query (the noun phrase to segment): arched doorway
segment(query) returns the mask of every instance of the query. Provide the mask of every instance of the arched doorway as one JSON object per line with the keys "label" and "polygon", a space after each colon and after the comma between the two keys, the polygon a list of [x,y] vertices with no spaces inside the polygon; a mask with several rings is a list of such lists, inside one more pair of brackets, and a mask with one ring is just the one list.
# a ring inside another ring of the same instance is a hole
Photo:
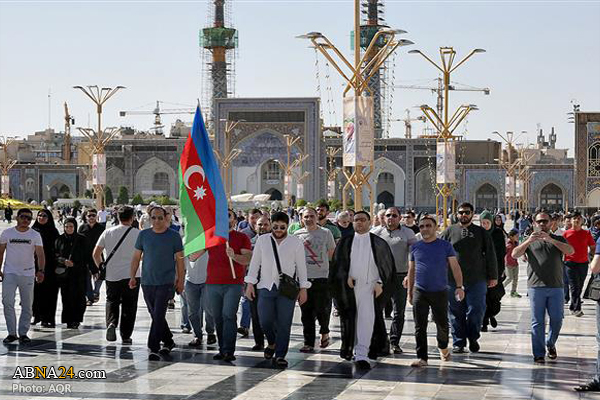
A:
{"label": "arched doorway", "polygon": [[418,171],[415,175],[415,208],[419,211],[434,211],[436,202],[436,194],[434,182],[435,182],[435,171],[432,172],[428,166]]}
{"label": "arched doorway", "polygon": [[279,190],[272,188],[265,192],[265,194],[270,194],[271,196],[269,200],[283,200],[283,198],[282,194]]}
{"label": "arched doorway", "polygon": [[153,177],[152,188],[153,191],[159,191],[164,193],[162,194],[168,195],[169,193],[169,189],[170,185],[169,178],[168,174],[165,172],[156,172]]}
{"label": "arched doorway", "polygon": [[597,188],[588,193],[587,198],[587,206],[600,209],[600,189]]}
{"label": "arched doorway", "polygon": [[71,197],[70,192],[70,190],[68,186],[64,184],[56,184],[50,188],[50,193],[49,193],[52,200],[54,201],[59,198],[69,198]]}
{"label": "arched doorway", "polygon": [[550,211],[555,211],[563,209],[563,192],[561,188],[555,184],[551,183],[542,188],[540,195],[540,208],[546,209]]}
{"label": "arched doorway", "polygon": [[477,213],[485,209],[492,211],[498,207],[498,196],[496,188],[489,183],[485,183],[476,191],[475,200],[475,206]]}
{"label": "arched doorway", "polygon": [[386,209],[395,205],[394,201],[394,197],[391,193],[387,191],[384,191],[378,195],[377,198],[377,203],[383,203],[385,206]]}

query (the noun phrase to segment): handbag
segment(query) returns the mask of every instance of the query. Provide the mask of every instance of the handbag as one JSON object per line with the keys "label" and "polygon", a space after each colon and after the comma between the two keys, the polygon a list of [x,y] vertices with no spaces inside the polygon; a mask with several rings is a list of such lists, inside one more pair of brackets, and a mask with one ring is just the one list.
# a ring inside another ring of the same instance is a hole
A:
{"label": "handbag", "polygon": [[596,301],[600,301],[600,275],[597,275],[595,279],[594,279],[589,287],[589,299]]}
{"label": "handbag", "polygon": [[122,236],[119,240],[116,245],[108,256],[106,260],[100,264],[99,269],[99,280],[105,280],[106,278],[106,266],[110,260],[116,252],[128,234],[133,228],[131,225]]}
{"label": "handbag", "polygon": [[297,300],[300,289],[299,284],[295,278],[296,274],[294,272],[294,277],[290,277],[290,276],[282,272],[276,244],[274,239],[271,236],[271,241],[279,275],[279,286],[278,290],[280,295],[284,296],[292,300]]}

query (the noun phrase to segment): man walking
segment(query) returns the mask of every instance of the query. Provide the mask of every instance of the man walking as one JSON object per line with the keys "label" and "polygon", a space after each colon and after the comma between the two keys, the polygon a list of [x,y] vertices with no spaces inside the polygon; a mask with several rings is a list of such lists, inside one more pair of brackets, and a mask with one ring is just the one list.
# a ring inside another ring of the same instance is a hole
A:
{"label": "man walking", "polygon": [[396,275],[393,255],[386,241],[369,232],[371,223],[369,214],[363,211],[357,211],[354,216],[354,235],[343,238],[336,248],[334,257],[335,263],[330,269],[329,280],[334,298],[336,299],[340,317],[342,341],[340,357],[350,360],[353,355],[358,369],[371,369],[369,359],[376,359],[386,341],[387,335],[382,310],[396,288]]}
{"label": "man walking", "polygon": [[318,224],[322,227],[330,230],[334,237],[335,243],[338,243],[341,238],[341,233],[338,227],[332,222],[328,218],[330,210],[329,204],[323,200],[317,203],[316,211],[318,218]]}
{"label": "man walking", "polygon": [[372,232],[386,241],[391,249],[394,258],[396,278],[396,287],[392,294],[393,312],[393,317],[390,332],[390,339],[392,350],[395,354],[400,354],[403,352],[399,345],[403,330],[405,318],[405,311],[407,295],[407,291],[403,284],[408,272],[408,263],[409,247],[417,242],[415,234],[409,227],[400,224],[401,215],[399,211],[396,207],[392,207],[385,210],[383,218],[383,225],[374,229]]}
{"label": "man walking", "polygon": [[464,353],[468,342],[470,352],[478,352],[480,348],[478,341],[486,308],[486,295],[488,287],[493,287],[497,284],[498,274],[496,257],[491,237],[483,228],[472,223],[474,208],[470,203],[462,203],[458,209],[458,215],[459,223],[449,227],[442,233],[441,238],[450,242],[454,247],[464,280],[465,294],[465,302],[457,301],[454,294],[457,284],[451,275],[448,293],[451,328],[453,339],[453,353]]}
{"label": "man walking", "polygon": [[594,252],[595,248],[595,242],[590,232],[582,228],[583,222],[583,218],[579,212],[572,213],[572,228],[564,232],[563,236],[574,249],[574,253],[565,256],[565,264],[567,268],[570,290],[570,302],[569,309],[572,315],[579,317],[583,316],[583,312],[581,309],[581,299],[586,277],[588,272],[588,254]]}
{"label": "man walking", "polygon": [[[237,312],[240,299],[243,293],[243,284],[246,266],[250,261],[252,255],[250,239],[244,234],[236,231],[237,219],[233,210],[229,210],[229,238],[228,243],[212,247],[208,249],[209,258],[206,284],[209,308],[215,322],[219,347],[219,352],[212,359],[230,362],[235,360],[235,349],[237,330]],[[233,262],[235,276],[232,275],[230,258]]]}
{"label": "man walking", "polygon": [[314,352],[315,338],[315,318],[319,323],[321,336],[320,341],[320,348],[326,348],[329,344],[329,325],[332,301],[328,285],[329,260],[333,255],[335,248],[335,244],[332,232],[317,225],[317,214],[315,209],[311,207],[306,207],[301,215],[305,227],[293,233],[303,241],[305,251],[308,281],[312,284],[307,293],[308,300],[301,306],[304,344],[300,351],[306,353]]}
{"label": "man walking", "polygon": [[167,304],[169,299],[173,297],[174,287],[177,293],[182,293],[184,286],[184,274],[183,245],[179,233],[169,228],[170,221],[167,220],[167,213],[164,208],[156,206],[151,209],[149,213],[152,225],[152,229],[145,229],[139,233],[131,262],[129,288],[134,289],[138,283],[136,276],[143,254],[141,281],[141,285],[145,301],[152,320],[148,340],[148,347],[150,351],[149,361],[157,361],[161,359],[160,354],[168,355],[175,346],[172,333],[166,320]]}
{"label": "man walking", "polygon": [[454,280],[457,284],[453,294],[459,302],[463,300],[465,293],[462,284],[463,276],[453,247],[449,242],[436,238],[437,221],[434,217],[426,215],[420,219],[419,224],[420,232],[423,239],[412,246],[410,252],[408,279],[408,298],[413,307],[413,313],[415,324],[415,334],[417,358],[410,366],[421,367],[427,366],[428,359],[427,344],[427,329],[429,310],[431,310],[437,331],[437,342],[441,360],[447,362],[450,358],[450,353],[448,348],[449,338],[448,313],[448,268],[450,268]]}
{"label": "man walking", "polygon": [[[550,216],[545,212],[540,212],[535,215],[535,225],[539,230],[533,233],[520,245],[515,248],[512,252],[514,259],[526,254],[528,262],[528,289],[532,318],[532,347],[535,363],[545,363],[546,347],[550,359],[557,359],[556,343],[561,328],[564,315],[563,306],[563,271],[562,254],[569,255],[574,254],[574,249],[563,237],[550,234],[549,229]],[[548,312],[550,329],[547,338],[545,338],[545,316]]]}
{"label": "man walking", "polygon": [[[257,236],[258,232],[257,222],[262,215],[261,211],[255,208],[251,210],[248,217],[248,221],[242,221],[247,222],[246,226],[242,229],[239,228],[241,223],[238,223],[238,230],[243,233],[252,241]],[[251,318],[250,301],[243,295],[241,299],[242,314],[240,320],[240,325],[237,330],[243,339],[244,338],[248,337]]]}
{"label": "man walking", "polygon": [[[136,242],[140,231],[131,226],[134,216],[134,208],[127,206],[121,206],[118,211],[117,217],[120,223],[119,225],[105,230],[100,236],[93,253],[94,262],[99,269],[103,267],[106,271],[106,323],[107,327],[106,336],[107,341],[116,341],[116,328],[120,327],[120,333],[123,344],[128,345],[132,343],[131,336],[134,328],[137,312],[137,306],[139,294],[139,283],[140,271],[136,272],[136,285],[134,289],[129,289],[129,272]],[[102,252],[106,261],[102,261]]]}
{"label": "man walking", "polygon": [[87,210],[86,217],[87,222],[82,224],[77,232],[85,237],[85,245],[86,263],[88,270],[88,277],[86,281],[86,295],[88,299],[87,306],[90,306],[99,300],[102,281],[100,279],[99,270],[94,261],[93,256],[93,252],[97,242],[105,228],[102,224],[98,223],[97,218],[98,214],[96,210],[92,208]]}
{"label": "man walking", "polygon": [[[283,212],[275,212],[271,218],[272,233],[259,236],[255,245],[247,276],[245,280],[247,284],[246,295],[251,301],[255,299],[256,289],[258,289],[258,308],[261,324],[268,343],[264,351],[265,359],[272,359],[275,355],[274,364],[280,368],[285,368],[289,365],[285,357],[289,348],[290,334],[296,300],[301,307],[307,300],[307,290],[311,285],[307,278],[307,274],[304,249],[301,241],[298,237],[288,235],[289,216]],[[293,299],[279,293],[281,282],[280,277],[282,273],[299,280],[299,291],[297,299]]]}
{"label": "man walking", "polygon": [[[28,333],[31,322],[34,287],[34,281],[41,283],[44,279],[45,257],[41,235],[29,227],[34,214],[30,209],[24,208],[17,211],[17,225],[3,231],[0,237],[0,262],[5,261],[0,267],[0,279],[2,279],[2,300],[8,335],[2,342],[11,343],[18,339],[22,345],[31,342]],[[18,287],[21,305],[21,314],[19,318],[17,338],[17,324],[15,308],[15,295]],[[37,259],[38,269],[36,272],[34,254]]]}
{"label": "man walking", "polygon": [[207,344],[210,345],[216,343],[215,328],[214,318],[212,316],[208,307],[207,292],[206,285],[208,262],[209,257],[207,251],[204,250],[194,253],[189,256],[189,268],[186,269],[185,294],[188,307],[188,318],[192,328],[195,337],[187,344],[192,347],[198,347],[202,345],[203,341],[202,329],[204,324],[204,319],[206,322]]}

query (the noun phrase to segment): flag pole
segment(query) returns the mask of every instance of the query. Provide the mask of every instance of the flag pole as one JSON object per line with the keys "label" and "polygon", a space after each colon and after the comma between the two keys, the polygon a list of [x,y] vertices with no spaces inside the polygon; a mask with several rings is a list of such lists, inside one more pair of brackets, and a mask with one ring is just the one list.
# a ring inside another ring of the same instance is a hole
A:
{"label": "flag pole", "polygon": [[[229,259],[230,266],[233,279],[237,279],[234,268],[233,263],[233,261],[231,257],[228,257]],[[230,248],[229,243],[230,242],[226,241],[226,247],[229,248]]]}

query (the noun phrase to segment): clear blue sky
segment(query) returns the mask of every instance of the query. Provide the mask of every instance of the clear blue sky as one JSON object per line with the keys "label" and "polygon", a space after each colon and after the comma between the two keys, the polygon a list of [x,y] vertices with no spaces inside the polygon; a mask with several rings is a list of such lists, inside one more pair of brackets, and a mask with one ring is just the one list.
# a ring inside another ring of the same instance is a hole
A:
{"label": "clear blue sky", "polygon": [[[48,126],[48,91],[51,87],[52,128],[63,130],[63,102],[67,100],[78,125],[87,125],[88,114],[94,122],[94,110],[90,101],[70,87],[77,85],[97,84],[104,86],[124,85],[128,88],[110,100],[105,108],[106,126],[131,125],[144,129],[152,126],[152,116],[120,118],[117,110],[138,108],[155,100],[191,104],[200,96],[201,72],[197,30],[206,25],[207,1],[167,1],[157,2],[97,1],[0,2],[0,134],[24,136]],[[481,108],[468,119],[468,138],[479,139],[490,137],[492,131],[528,131],[529,142],[535,141],[536,124],[540,123],[545,132],[556,126],[560,147],[573,147],[573,127],[566,122],[571,100],[576,99],[586,111],[600,111],[600,1],[456,1],[440,2],[387,0],[386,23],[409,32],[403,36],[415,42],[414,46],[402,48],[396,59],[396,84],[412,84],[436,79],[437,73],[422,57],[406,54],[412,47],[435,57],[440,46],[454,46],[461,56],[477,46],[486,49],[487,53],[475,56],[455,73],[453,80],[475,86],[492,88],[490,97],[474,92],[453,93],[450,98],[454,108],[461,103],[475,103]],[[306,41],[295,39],[296,35],[312,31],[321,31],[350,56],[349,33],[352,28],[353,1],[266,1],[238,0],[233,3],[233,22],[239,30],[240,46],[237,62],[237,97],[289,96],[316,96],[315,54]],[[393,118],[402,118],[406,109],[425,102],[434,106],[435,98],[429,91],[395,91]],[[338,119],[341,113],[341,79],[334,75],[332,81]],[[396,122],[392,136],[404,136],[404,127]],[[329,110],[323,102],[324,119],[329,123]],[[324,76],[324,63],[321,57],[321,76]],[[174,118],[165,117],[168,125]]]}

